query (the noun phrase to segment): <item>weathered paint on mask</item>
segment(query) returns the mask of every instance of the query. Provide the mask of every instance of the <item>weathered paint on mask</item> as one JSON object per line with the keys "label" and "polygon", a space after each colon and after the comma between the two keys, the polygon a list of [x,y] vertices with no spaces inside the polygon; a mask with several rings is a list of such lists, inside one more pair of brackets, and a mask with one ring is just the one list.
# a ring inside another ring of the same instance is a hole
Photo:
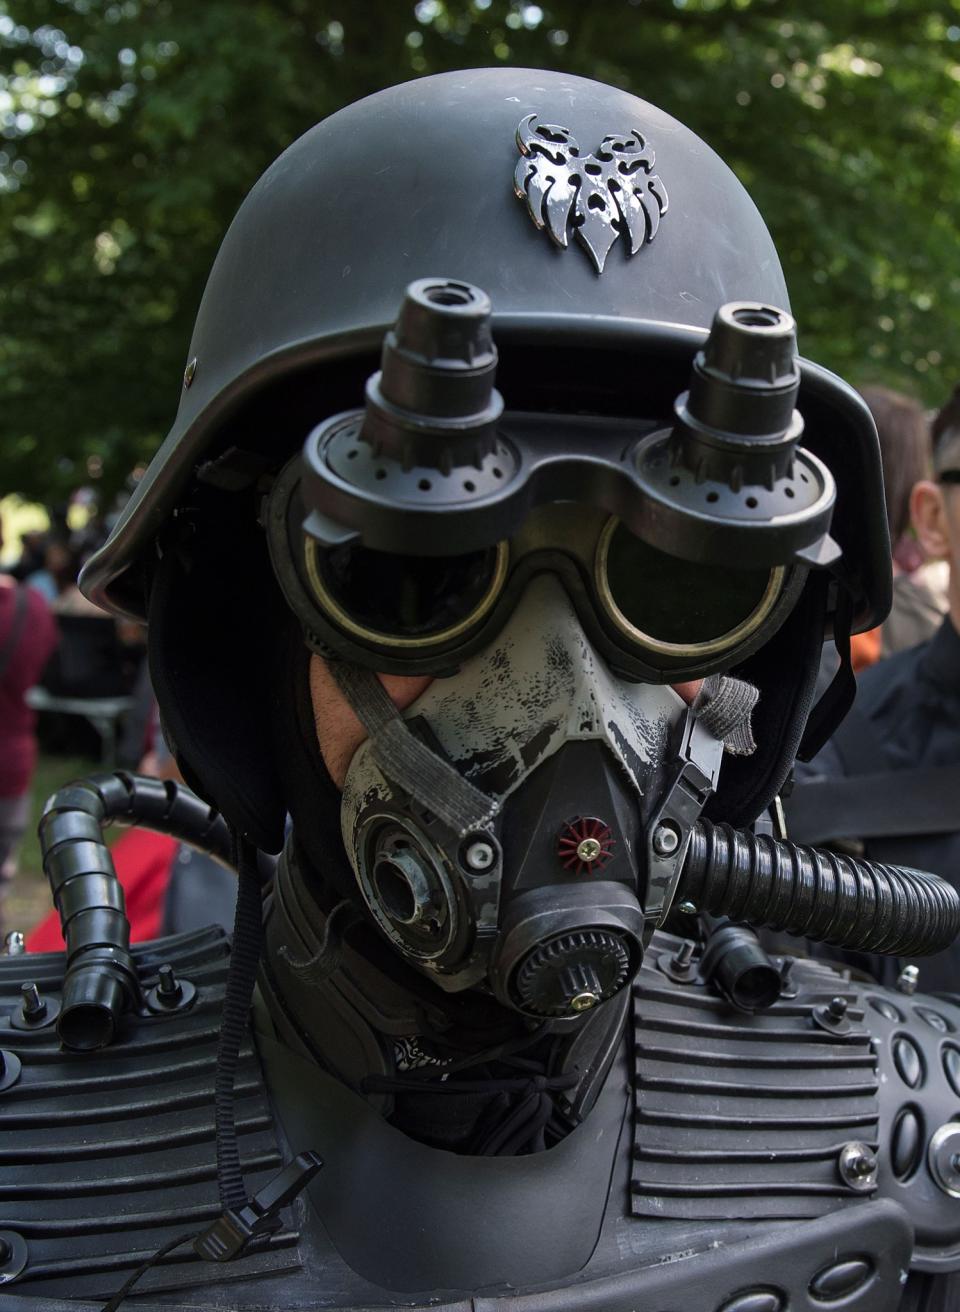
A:
{"label": "weathered paint on mask", "polygon": [[[543,762],[570,741],[601,740],[620,764],[638,795],[645,793],[651,773],[666,752],[671,729],[688,710],[681,697],[667,686],[628,683],[614,678],[586,640],[564,588],[548,574],[532,580],[511,619],[489,648],[466,663],[454,677],[436,680],[403,714],[407,721],[422,718],[444,753],[466,778],[492,796],[505,799]],[[368,740],[356,751],[345,780],[341,816],[345,848],[355,864],[354,837],[357,816],[371,804],[389,800],[393,791],[372,756]],[[417,798],[429,808],[430,797]]]}

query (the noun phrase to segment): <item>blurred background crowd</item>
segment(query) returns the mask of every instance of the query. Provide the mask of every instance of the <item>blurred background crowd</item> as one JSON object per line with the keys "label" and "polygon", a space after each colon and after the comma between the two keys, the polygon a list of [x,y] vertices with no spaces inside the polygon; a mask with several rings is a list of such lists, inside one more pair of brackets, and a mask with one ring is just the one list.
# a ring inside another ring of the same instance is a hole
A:
{"label": "blurred background crowd", "polygon": [[[960,214],[952,200],[960,189],[960,0],[842,0],[786,6],[779,0],[543,0],[351,0],[349,6],[329,0],[203,0],[0,0],[0,393],[0,854],[3,927],[28,931],[48,908],[34,831],[42,798],[76,773],[117,764],[173,775],[152,704],[142,632],[96,611],[76,589],[77,569],[104,538],[173,417],[193,318],[212,257],[241,198],[272,157],[317,120],[381,86],[448,69],[491,64],[552,67],[620,85],[676,114],[732,164],[760,206],[782,255],[804,353],[858,383],[876,419],[883,452],[894,579],[894,613],[880,629],[855,639],[854,662],[865,694],[857,703],[879,736],[866,765],[828,754],[801,772],[801,785],[831,778],[960,765],[960,601],[960,534],[958,357]],[[956,881],[956,834],[940,816],[924,823],[947,846],[932,855]],[[167,873],[182,856],[169,845],[148,858]],[[164,911],[156,896],[137,932],[156,929]],[[117,861],[144,869],[143,849]],[[831,679],[837,657],[826,651],[822,679]],[[385,210],[348,221],[389,223]],[[869,846],[870,834],[827,835]]]}

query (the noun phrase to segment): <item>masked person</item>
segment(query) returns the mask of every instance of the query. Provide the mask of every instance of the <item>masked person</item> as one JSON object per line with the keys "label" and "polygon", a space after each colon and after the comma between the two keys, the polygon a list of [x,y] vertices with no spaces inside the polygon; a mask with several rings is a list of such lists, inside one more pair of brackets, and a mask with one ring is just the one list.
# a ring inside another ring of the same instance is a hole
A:
{"label": "masked person", "polygon": [[[19,1114],[39,1149],[0,1224],[30,1295],[193,1304],[316,1306],[703,1308],[758,1312],[790,1307],[931,1308],[950,1284],[960,1229],[956,1167],[960,1011],[860,984],[820,963],[770,961],[749,924],[882,951],[940,947],[960,925],[956,896],[931,876],[818,856],[750,827],[775,798],[806,731],[809,751],[843,712],[851,630],[876,624],[889,603],[889,561],[875,433],[864,405],[842,381],[797,357],[780,265],[759,213],[727,167],[685,127],[630,94],[541,70],[449,73],[388,90],[341,111],[294,144],[254,187],[224,241],[201,305],[175,426],[83,583],[99,604],[148,620],[151,670],[167,737],[203,804],[169,784],[111,775],[57,795],[42,821],[46,865],[65,927],[66,961],[4,963],[11,982],[42,974],[44,997],[24,994]],[[232,950],[217,930],[129,949],[99,825],[110,816],[144,820],[223,852],[230,832],[240,887]],[[830,698],[810,716],[820,643],[829,629],[844,659]],[[34,1053],[43,1055],[41,1092],[63,1088],[62,1101],[28,1102]],[[43,1191],[84,1225],[47,1226]]]}

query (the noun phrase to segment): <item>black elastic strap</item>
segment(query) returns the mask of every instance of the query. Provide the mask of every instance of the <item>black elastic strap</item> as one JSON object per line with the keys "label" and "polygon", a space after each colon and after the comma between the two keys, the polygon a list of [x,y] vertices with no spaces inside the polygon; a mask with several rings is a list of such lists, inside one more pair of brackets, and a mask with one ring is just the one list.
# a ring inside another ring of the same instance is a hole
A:
{"label": "black elastic strap", "polygon": [[810,713],[797,753],[799,760],[809,761],[822,747],[831,735],[839,721],[851,710],[856,694],[856,680],[853,672],[850,641],[853,616],[853,593],[842,585],[838,591],[837,605],[834,617],[834,640],[839,658],[839,665],[833,679]]}
{"label": "black elastic strap", "polygon": [[220,1027],[215,1078],[215,1120],[218,1187],[221,1204],[226,1209],[242,1207],[247,1198],[242,1172],[236,1124],[235,1085],[242,1044],[246,1031],[263,939],[261,882],[256,849],[241,834],[235,833],[236,860],[238,883],[234,930]]}
{"label": "black elastic strap", "polygon": [[145,1273],[176,1248],[194,1239],[197,1233],[193,1231],[175,1238],[161,1247],[135,1270],[120,1289],[116,1291],[102,1308],[102,1312],[115,1312],[135,1285]]}
{"label": "black elastic strap", "polygon": [[307,984],[317,985],[322,983],[340,968],[344,950],[343,934],[345,930],[362,919],[359,909],[348,899],[344,899],[332,908],[327,917],[322,938],[315,953],[306,960],[298,960],[287,945],[280,946],[279,954],[296,976]]}

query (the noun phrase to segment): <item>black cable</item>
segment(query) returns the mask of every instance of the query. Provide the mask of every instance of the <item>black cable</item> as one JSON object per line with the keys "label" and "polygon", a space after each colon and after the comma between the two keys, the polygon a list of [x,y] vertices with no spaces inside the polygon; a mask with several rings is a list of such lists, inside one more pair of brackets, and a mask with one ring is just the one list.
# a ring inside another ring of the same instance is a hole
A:
{"label": "black cable", "polygon": [[101,1312],[116,1312],[127,1295],[145,1273],[176,1248],[196,1238],[196,1232],[189,1232],[170,1241],[158,1249],[152,1256],[147,1259],[133,1272],[120,1289],[116,1291],[102,1308]]}

